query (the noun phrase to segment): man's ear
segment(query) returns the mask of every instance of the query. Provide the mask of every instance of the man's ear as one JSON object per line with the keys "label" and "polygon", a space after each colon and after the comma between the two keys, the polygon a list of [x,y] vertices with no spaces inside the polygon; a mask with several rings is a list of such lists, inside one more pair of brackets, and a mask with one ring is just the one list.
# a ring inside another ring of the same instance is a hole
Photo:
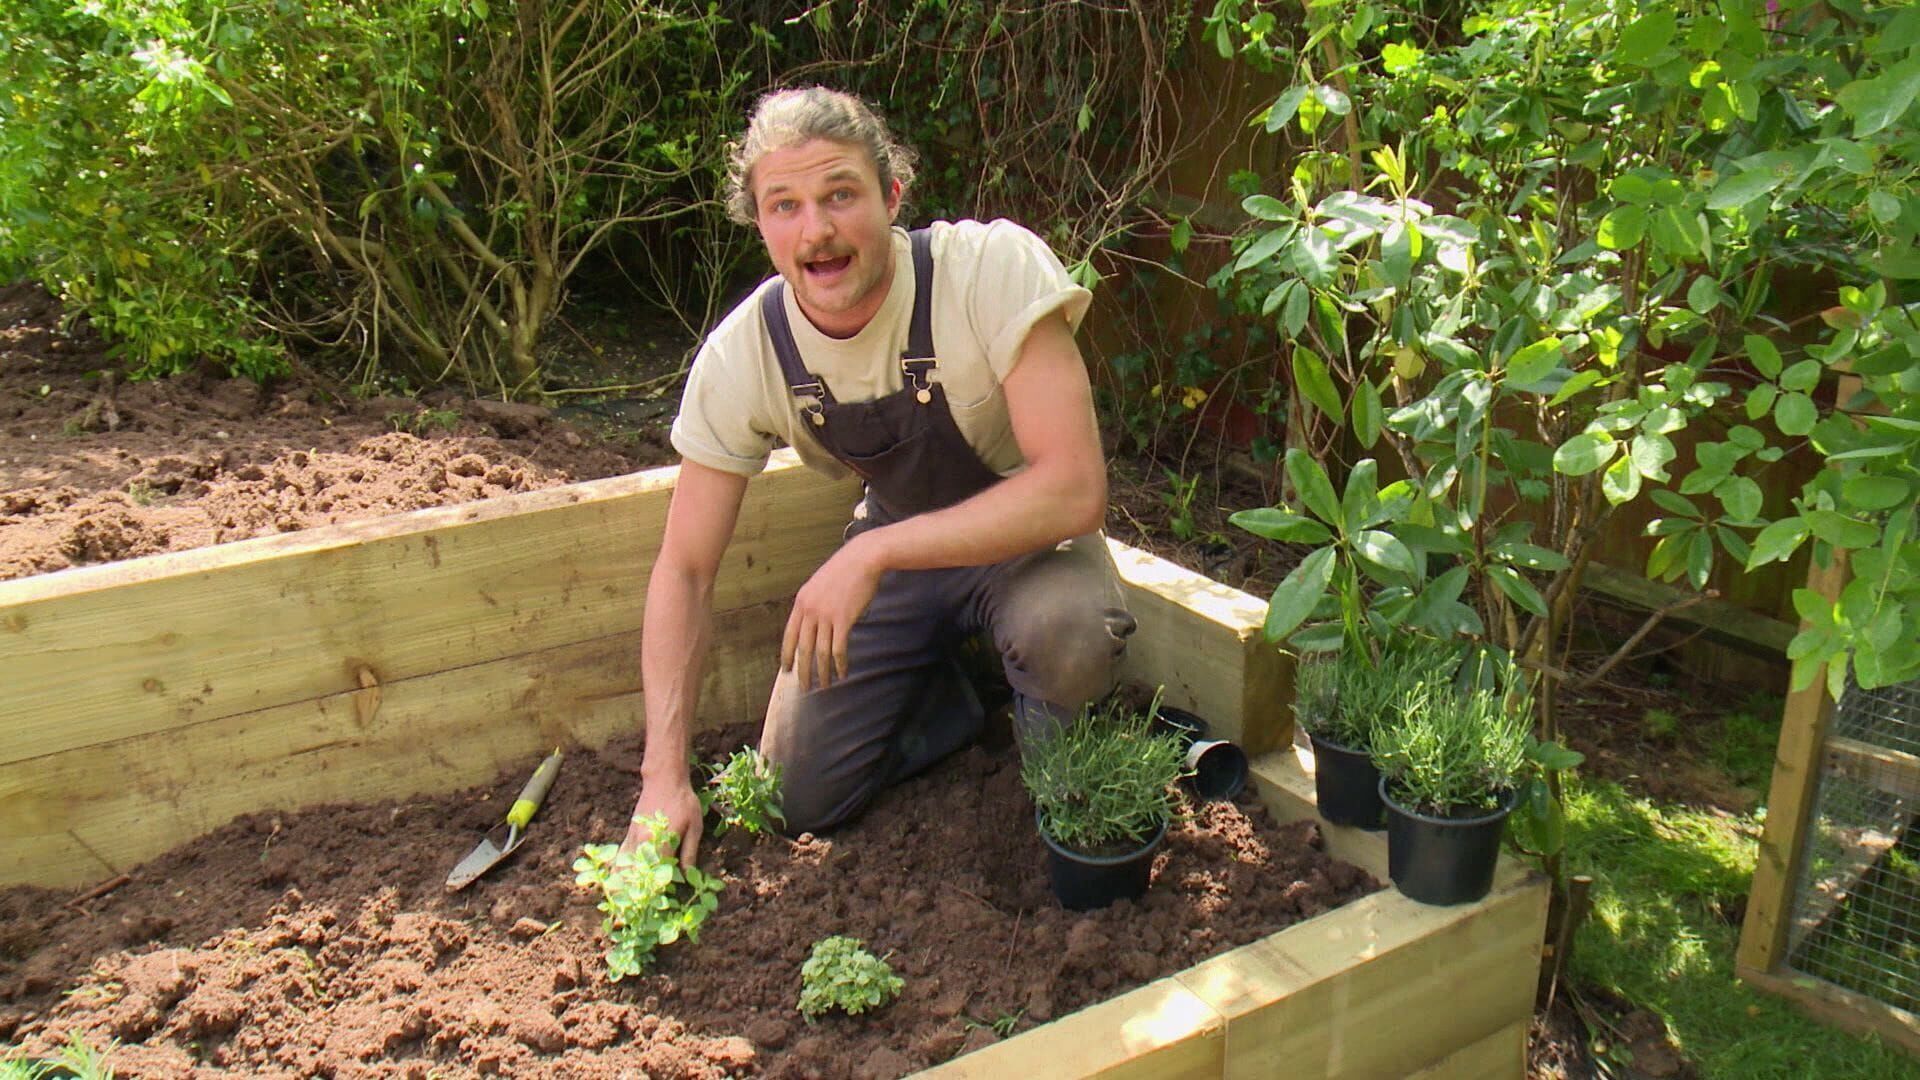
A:
{"label": "man's ear", "polygon": [[904,193],[904,187],[897,177],[891,180],[886,199],[890,223],[896,222],[902,206]]}

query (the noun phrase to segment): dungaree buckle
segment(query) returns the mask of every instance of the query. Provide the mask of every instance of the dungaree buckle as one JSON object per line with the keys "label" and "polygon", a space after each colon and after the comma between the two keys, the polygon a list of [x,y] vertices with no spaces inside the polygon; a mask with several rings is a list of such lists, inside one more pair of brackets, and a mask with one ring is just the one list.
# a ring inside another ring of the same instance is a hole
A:
{"label": "dungaree buckle", "polygon": [[910,385],[914,388],[916,400],[923,405],[931,402],[931,383],[928,376],[931,370],[937,366],[937,361],[930,359],[913,359],[903,358],[901,363],[903,371]]}
{"label": "dungaree buckle", "polygon": [[795,397],[807,399],[801,410],[803,415],[807,416],[815,426],[822,426],[825,422],[823,401],[824,385],[817,380],[809,383],[793,385],[791,391]]}

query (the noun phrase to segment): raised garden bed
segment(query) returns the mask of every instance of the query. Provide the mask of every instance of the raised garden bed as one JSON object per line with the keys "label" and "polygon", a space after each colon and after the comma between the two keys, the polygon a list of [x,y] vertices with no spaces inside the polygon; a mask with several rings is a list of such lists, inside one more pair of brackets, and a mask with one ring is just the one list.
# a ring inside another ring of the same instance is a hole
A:
{"label": "raised garden bed", "polygon": [[[1,703],[0,881],[77,893],[217,828],[257,846],[255,927],[236,948],[323,950],[355,936],[326,924],[304,853],[367,860],[401,884],[423,873],[378,838],[416,827],[469,838],[500,806],[455,794],[521,771],[554,744],[598,749],[565,772],[540,841],[468,898],[412,919],[429,969],[461,918],[522,952],[577,966],[541,993],[561,998],[595,977],[589,907],[553,888],[553,853],[617,835],[620,798],[603,795],[565,810],[562,792],[597,767],[616,788],[636,759],[638,617],[674,473],[663,471],[0,584],[0,663],[11,692]],[[932,1075],[1520,1075],[1538,953],[1545,887],[1509,865],[1486,902],[1454,909],[1424,908],[1389,890],[1375,892],[1076,1012],[1077,992],[968,1000],[899,1057],[820,1064],[807,1055],[766,1056],[760,1043],[679,1032],[659,989],[597,988],[611,1047],[644,1038],[698,1049],[682,1072],[882,1073],[992,1041]],[[1134,551],[1118,550],[1140,626],[1128,677],[1167,691],[1257,754],[1258,799],[1208,812],[1161,869],[1160,904],[1189,903],[1219,876],[1283,887],[1313,871],[1287,854],[1262,878],[1257,861],[1226,857],[1219,837],[1252,835],[1273,851],[1287,830],[1261,826],[1260,804],[1280,822],[1312,819],[1310,786],[1284,714],[1290,671],[1258,638],[1261,603]],[[715,643],[698,722],[711,729],[757,715],[771,677],[783,603],[836,543],[855,490],[808,475],[787,460],[754,483],[717,590]],[[370,1055],[342,1051],[334,1075],[465,1075],[488,1063],[451,1054],[408,1010],[404,978],[394,996],[339,1015],[338,1040],[377,1028],[393,1038]],[[880,812],[853,832],[808,846],[726,840],[712,856],[737,885],[724,901],[747,920],[759,900],[754,874],[794,877],[768,861],[822,862],[834,850],[883,857],[892,815]],[[1020,941],[988,912],[1037,910],[1038,856],[1019,867],[1032,835],[1005,825],[1009,883],[974,889],[984,953],[1014,953]],[[175,973],[134,970],[172,934],[200,946],[213,937],[143,922],[112,895],[74,912],[117,928],[121,987],[150,976],[180,992]],[[978,750],[926,780],[1004,794],[979,807],[1020,803],[1002,757]],[[1377,836],[1301,825],[1293,831],[1384,881],[1385,846]],[[535,1063],[612,1061],[524,1017],[514,1041]],[[881,888],[862,919],[840,904],[835,929],[884,937],[914,904]],[[759,960],[785,995],[814,926],[794,926],[793,938]],[[656,977],[698,989],[709,943],[674,953]],[[1111,975],[1084,980],[1096,991],[1160,974],[1117,955]],[[333,913],[342,927],[369,917],[390,930],[414,912],[368,907]],[[31,942],[0,940],[1,978],[31,965]],[[1063,939],[1078,918],[1052,911],[1025,921]],[[950,976],[899,957],[912,985]],[[884,1010],[833,1027],[889,1030]],[[203,1053],[234,1037],[215,1022],[198,1042]],[[330,818],[340,819],[337,842],[309,840]],[[340,802],[363,807],[291,816],[296,809]],[[1218,948],[1244,932],[1222,914]],[[811,1032],[789,1025],[795,1050]],[[152,872],[121,890],[134,898]],[[764,1026],[763,1042],[790,1042]]]}

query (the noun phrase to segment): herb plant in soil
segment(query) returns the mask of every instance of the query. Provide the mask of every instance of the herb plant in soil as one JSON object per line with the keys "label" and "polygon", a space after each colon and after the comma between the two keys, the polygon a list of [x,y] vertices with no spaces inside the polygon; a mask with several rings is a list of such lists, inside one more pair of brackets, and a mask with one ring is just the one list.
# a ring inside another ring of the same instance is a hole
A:
{"label": "herb plant in soil", "polygon": [[652,828],[652,838],[623,853],[617,844],[589,844],[574,865],[578,885],[597,887],[601,893],[602,929],[611,942],[605,957],[610,981],[640,974],[648,966],[656,949],[685,938],[697,943],[700,928],[716,908],[723,883],[694,866],[684,866],[671,852],[677,850],[678,836],[669,829],[664,814],[643,820]]}
{"label": "herb plant in soil", "polygon": [[798,1010],[810,1021],[836,1009],[853,1016],[883,1006],[898,996],[905,984],[884,960],[869,953],[858,939],[835,935],[817,942],[801,970],[802,988],[798,1003]]}
{"label": "herb plant in soil", "polygon": [[1145,711],[1132,711],[1118,695],[1101,708],[1087,708],[1077,719],[1048,736],[1031,739],[1024,753],[1021,778],[1035,803],[1035,821],[1049,852],[1048,871],[1056,897],[1070,909],[1099,908],[1118,899],[1138,898],[1149,886],[1153,857],[1181,800],[1174,787],[1185,766],[1180,737],[1160,731],[1153,722],[1161,696],[1157,693]]}

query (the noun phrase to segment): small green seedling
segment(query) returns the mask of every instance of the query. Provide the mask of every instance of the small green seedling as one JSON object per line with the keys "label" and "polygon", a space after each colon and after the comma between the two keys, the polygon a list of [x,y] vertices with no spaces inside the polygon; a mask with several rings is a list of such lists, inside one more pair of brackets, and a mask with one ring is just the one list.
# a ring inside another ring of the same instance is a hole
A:
{"label": "small green seedling", "polygon": [[852,1016],[882,1006],[898,996],[905,984],[885,961],[866,951],[860,940],[836,935],[818,941],[801,970],[803,984],[798,1003],[799,1010],[810,1022],[837,1007]]}
{"label": "small green seedling", "polygon": [[76,1031],[55,1058],[43,1060],[28,1059],[10,1054],[0,1058],[0,1080],[53,1080],[57,1077],[74,1077],[80,1080],[115,1080],[116,1074],[105,1060],[113,1045],[110,1041],[106,1050],[96,1050]]}
{"label": "small green seedling", "polygon": [[716,810],[720,817],[713,834],[720,837],[729,828],[738,827],[754,835],[775,831],[777,822],[783,826],[786,820],[780,804],[781,784],[780,766],[763,758],[755,748],[747,747],[734,752],[723,765],[706,767],[711,776],[700,796],[703,810]]}
{"label": "small green seedling", "polygon": [[657,947],[673,944],[683,936],[697,943],[699,929],[716,908],[723,882],[660,851],[675,849],[679,838],[668,827],[664,814],[639,820],[652,828],[652,839],[623,854],[616,844],[586,845],[574,865],[578,885],[598,887],[602,892],[603,930],[612,942],[606,954],[609,982],[642,974]]}

